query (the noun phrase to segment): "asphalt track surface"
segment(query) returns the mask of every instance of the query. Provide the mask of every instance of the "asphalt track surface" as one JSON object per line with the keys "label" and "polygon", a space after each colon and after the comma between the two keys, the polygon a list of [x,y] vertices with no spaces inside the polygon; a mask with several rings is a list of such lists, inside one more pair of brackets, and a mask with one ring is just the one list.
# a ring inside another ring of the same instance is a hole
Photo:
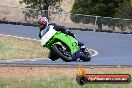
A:
{"label": "asphalt track surface", "polygon": [[[38,58],[37,60],[36,58],[32,60],[22,60],[2,61],[1,59],[0,64],[29,64],[36,65],[34,64],[45,65],[76,65],[80,64],[89,65],[132,65],[132,34],[125,34],[113,33],[99,32],[87,31],[71,30],[76,36],[80,42],[81,41],[84,42],[84,43],[87,47],[95,50],[98,51],[99,54],[96,56],[92,57],[92,58],[90,62],[65,62],[60,59],[55,61],[52,61],[48,59]],[[0,34],[10,35],[27,38],[36,39],[40,40],[39,39],[38,35],[39,31],[37,27],[27,26],[18,25],[4,24],[0,24]]]}

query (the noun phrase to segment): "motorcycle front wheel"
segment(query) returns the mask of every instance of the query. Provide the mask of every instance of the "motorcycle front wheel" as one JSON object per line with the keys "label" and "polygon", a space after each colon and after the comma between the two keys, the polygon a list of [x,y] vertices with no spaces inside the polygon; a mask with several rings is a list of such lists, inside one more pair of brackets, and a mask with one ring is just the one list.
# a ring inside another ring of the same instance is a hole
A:
{"label": "motorcycle front wheel", "polygon": [[52,60],[53,61],[58,60],[56,59],[60,59],[59,58],[58,54],[57,56],[55,52],[50,52],[48,56],[48,58]]}
{"label": "motorcycle front wheel", "polygon": [[63,49],[61,49],[63,48],[56,45],[53,45],[52,48],[53,52],[55,52],[63,61],[67,62],[71,62],[72,60],[73,59],[69,56],[65,54],[67,53],[67,54],[69,53],[65,51],[65,53]]}

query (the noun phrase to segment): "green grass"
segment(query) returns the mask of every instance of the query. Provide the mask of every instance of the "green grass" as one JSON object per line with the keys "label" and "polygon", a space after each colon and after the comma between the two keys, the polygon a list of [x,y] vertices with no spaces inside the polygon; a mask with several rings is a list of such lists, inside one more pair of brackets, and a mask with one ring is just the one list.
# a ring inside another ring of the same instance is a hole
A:
{"label": "green grass", "polygon": [[38,58],[47,57],[48,51],[47,49],[42,47],[40,44],[40,42],[36,41],[26,40],[14,38],[12,37],[0,36],[0,58],[1,60],[10,59],[27,59]]}
{"label": "green grass", "polygon": [[5,78],[0,78],[0,88],[132,88],[132,83],[128,84],[86,84],[82,86],[78,85],[75,79],[75,77],[70,77],[59,75],[55,75],[57,76],[50,76],[49,78],[47,77],[38,77],[40,78],[34,77],[21,77],[23,78],[19,77],[14,78],[10,77],[11,78],[7,77],[9,78],[3,77]]}

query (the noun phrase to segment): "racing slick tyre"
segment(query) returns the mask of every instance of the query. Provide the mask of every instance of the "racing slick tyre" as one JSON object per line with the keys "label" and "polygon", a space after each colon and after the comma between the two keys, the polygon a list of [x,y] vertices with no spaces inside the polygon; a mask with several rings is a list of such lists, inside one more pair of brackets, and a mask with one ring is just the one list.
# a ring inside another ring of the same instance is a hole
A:
{"label": "racing slick tyre", "polygon": [[55,52],[63,61],[67,62],[71,62],[72,60],[73,59],[69,56],[65,54],[67,52],[64,52],[62,48],[56,45],[53,45],[52,48],[53,52]]}
{"label": "racing slick tyre", "polygon": [[83,50],[84,55],[80,57],[81,60],[86,61],[90,61],[91,60],[91,56],[89,51],[86,47],[84,51]]}
{"label": "racing slick tyre", "polygon": [[48,58],[52,60],[53,61],[57,60],[58,58],[59,60],[59,56],[55,54],[57,53],[52,52],[50,52],[48,56]]}

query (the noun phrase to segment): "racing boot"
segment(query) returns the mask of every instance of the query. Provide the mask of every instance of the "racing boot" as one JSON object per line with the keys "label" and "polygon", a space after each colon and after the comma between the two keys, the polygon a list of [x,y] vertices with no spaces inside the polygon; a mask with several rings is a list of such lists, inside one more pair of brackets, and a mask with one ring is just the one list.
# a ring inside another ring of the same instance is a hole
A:
{"label": "racing boot", "polygon": [[85,53],[86,54],[90,53],[89,52],[89,50],[88,47],[87,49],[85,45],[84,47],[84,45],[81,41],[80,45],[81,51]]}

